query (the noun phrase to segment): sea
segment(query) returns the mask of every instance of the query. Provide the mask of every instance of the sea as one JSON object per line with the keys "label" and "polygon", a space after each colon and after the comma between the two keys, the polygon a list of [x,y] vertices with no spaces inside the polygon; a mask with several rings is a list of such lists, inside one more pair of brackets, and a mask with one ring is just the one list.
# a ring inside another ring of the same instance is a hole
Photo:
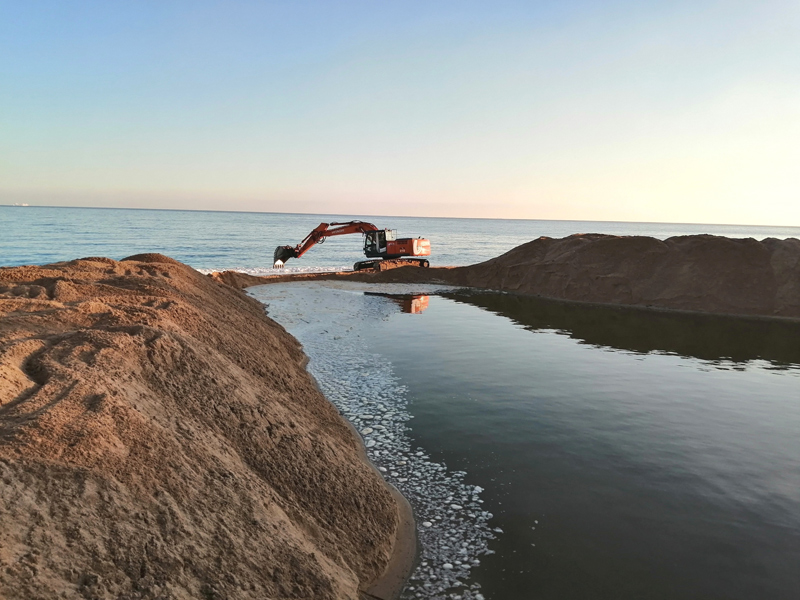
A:
{"label": "sea", "polygon": [[[274,250],[279,245],[296,245],[320,223],[345,222],[357,219],[375,224],[379,228],[395,229],[399,237],[423,237],[431,240],[431,266],[461,266],[485,261],[539,236],[562,237],[577,233],[603,233],[617,235],[645,235],[663,239],[673,236],[705,233],[733,237],[775,238],[800,237],[800,227],[765,227],[751,226],[576,221],[429,218],[380,216],[324,215],[165,210],[0,206],[0,266],[49,263],[91,256],[102,256],[117,259],[144,252],[159,252],[204,271],[232,269],[258,275],[275,273],[272,269]],[[291,259],[286,266],[286,272],[307,272],[352,268],[356,261],[363,258],[360,235],[331,237],[299,259]]]}
{"label": "sea", "polygon": [[[508,294],[431,285],[369,284],[335,281],[306,281],[252,287],[247,292],[304,345],[309,369],[330,401],[359,430],[372,463],[412,502],[421,549],[403,596],[406,600],[569,600],[599,599],[794,600],[800,597],[800,323],[572,304]],[[295,245],[320,222],[351,221],[353,216],[27,207],[0,207],[0,266],[47,263],[87,256],[123,257],[142,252],[161,252],[205,271],[233,269],[255,274],[271,274],[272,253],[276,245]],[[759,239],[800,237],[800,228],[603,222],[360,217],[376,226],[432,240],[431,265],[463,265],[484,261],[542,235],[553,237],[590,232],[661,237],[701,233]],[[331,239],[288,264],[286,271],[306,272],[348,268],[362,256],[358,235]]]}

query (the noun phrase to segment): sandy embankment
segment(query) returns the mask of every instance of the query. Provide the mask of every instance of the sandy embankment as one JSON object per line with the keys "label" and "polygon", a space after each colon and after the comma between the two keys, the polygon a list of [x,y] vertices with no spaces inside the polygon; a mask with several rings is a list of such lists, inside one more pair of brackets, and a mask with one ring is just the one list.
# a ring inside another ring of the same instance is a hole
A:
{"label": "sandy embankment", "polygon": [[[779,240],[772,238],[761,241],[704,235],[674,237],[663,241],[651,237],[586,234],[557,239],[543,237],[517,247],[503,255],[482,263],[459,268],[405,268],[376,273],[360,273],[294,276],[294,279],[314,279],[347,278],[353,280],[376,282],[434,282],[506,291],[561,300],[736,315],[800,318],[800,239]],[[214,275],[230,285],[244,287],[288,279],[284,276],[259,278],[230,272]]]}
{"label": "sandy embankment", "polygon": [[[0,269],[0,598],[355,598],[380,583],[395,550],[401,515],[391,490],[363,459],[360,442],[304,370],[304,356],[296,340],[266,316],[261,304],[166,257],[147,255],[119,262],[98,258],[46,266]],[[402,580],[403,565],[391,575]]]}

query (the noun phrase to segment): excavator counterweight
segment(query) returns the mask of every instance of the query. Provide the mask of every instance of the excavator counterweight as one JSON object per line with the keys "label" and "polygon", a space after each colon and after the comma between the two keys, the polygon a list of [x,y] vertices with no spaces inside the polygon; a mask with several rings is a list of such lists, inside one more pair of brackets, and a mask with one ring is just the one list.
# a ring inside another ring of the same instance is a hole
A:
{"label": "excavator counterweight", "polygon": [[398,239],[394,230],[379,229],[373,224],[360,221],[352,221],[344,223],[322,223],[310,233],[296,246],[278,246],[274,253],[274,268],[281,269],[290,258],[299,258],[315,244],[324,242],[328,237],[357,233],[364,234],[364,253],[370,260],[357,262],[354,267],[355,271],[371,267],[377,270],[409,265],[425,267],[429,265],[428,261],[420,258],[430,255],[430,241],[422,238],[406,238]]}

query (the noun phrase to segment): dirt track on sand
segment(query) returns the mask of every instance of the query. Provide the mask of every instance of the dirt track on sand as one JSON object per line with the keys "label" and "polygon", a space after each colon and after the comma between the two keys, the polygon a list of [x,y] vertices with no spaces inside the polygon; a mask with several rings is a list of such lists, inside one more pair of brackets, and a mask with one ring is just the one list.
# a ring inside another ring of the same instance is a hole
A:
{"label": "dirt track on sand", "polygon": [[360,443],[304,369],[305,358],[296,340],[267,317],[259,303],[173,260],[157,255],[143,255],[118,262],[98,257],[45,266],[0,269],[0,598],[208,598],[258,598],[355,599],[384,573],[392,555],[400,518],[393,494],[361,456]]}
{"label": "dirt track on sand", "polygon": [[562,300],[737,315],[800,318],[800,239],[776,240],[734,239],[709,235],[679,236],[662,241],[651,237],[587,234],[558,239],[543,237],[522,245],[494,259],[467,267],[427,269],[408,267],[378,273],[368,272],[297,276],[255,277],[228,272],[213,276],[235,287],[246,287],[275,281],[342,278],[372,282],[433,282],[498,290]]}

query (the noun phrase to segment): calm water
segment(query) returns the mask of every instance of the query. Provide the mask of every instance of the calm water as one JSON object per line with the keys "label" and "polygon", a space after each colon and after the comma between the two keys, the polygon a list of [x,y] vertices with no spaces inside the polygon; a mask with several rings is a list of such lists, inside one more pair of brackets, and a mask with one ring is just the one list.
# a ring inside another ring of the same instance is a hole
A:
{"label": "calm water", "polygon": [[[375,296],[377,285],[359,301],[340,283],[253,287],[293,332],[299,325],[319,356],[323,335],[309,324],[316,309],[335,313],[360,301],[364,316],[325,331],[332,340],[346,328],[355,328],[372,363],[388,366],[407,390],[412,442],[453,471],[466,471],[466,483],[482,487],[482,507],[494,514],[489,526],[503,530],[489,544],[495,554],[483,557],[470,576],[487,599],[711,599],[800,598],[800,325],[696,316],[656,314],[638,310],[588,307],[492,293],[445,293],[431,296],[422,314],[403,314],[396,286],[388,297]],[[311,291],[292,286],[314,285],[313,303],[303,304]],[[384,313],[369,308],[374,302],[384,302]],[[328,352],[336,355],[339,342],[329,341]],[[423,598],[457,597],[423,593]]]}
{"label": "calm water", "polygon": [[[734,322],[716,318],[651,315],[636,311],[585,308],[491,294],[433,299],[423,315],[399,315],[378,327],[392,341],[380,350],[409,389],[415,441],[453,468],[467,470],[470,480],[486,489],[484,498],[503,533],[475,576],[489,598],[742,598],[800,598],[800,326]],[[425,339],[426,355],[404,352],[410,342]]]}
{"label": "calm water", "polygon": [[[0,206],[0,265],[42,264],[88,256],[105,256],[116,259],[143,252],[160,252],[199,269],[238,269],[258,274],[271,272],[274,247],[297,244],[319,223],[357,219],[372,222],[379,227],[393,228],[403,237],[428,237],[432,243],[432,264],[441,266],[473,264],[499,255],[518,245],[543,235],[554,237],[593,232],[624,235],[649,235],[663,239],[675,235],[706,233],[736,237],[800,237],[800,228],[600,222],[379,217],[336,215],[307,215],[254,213]],[[350,267],[363,256],[360,235],[333,237],[300,259],[289,261],[289,271]]]}

